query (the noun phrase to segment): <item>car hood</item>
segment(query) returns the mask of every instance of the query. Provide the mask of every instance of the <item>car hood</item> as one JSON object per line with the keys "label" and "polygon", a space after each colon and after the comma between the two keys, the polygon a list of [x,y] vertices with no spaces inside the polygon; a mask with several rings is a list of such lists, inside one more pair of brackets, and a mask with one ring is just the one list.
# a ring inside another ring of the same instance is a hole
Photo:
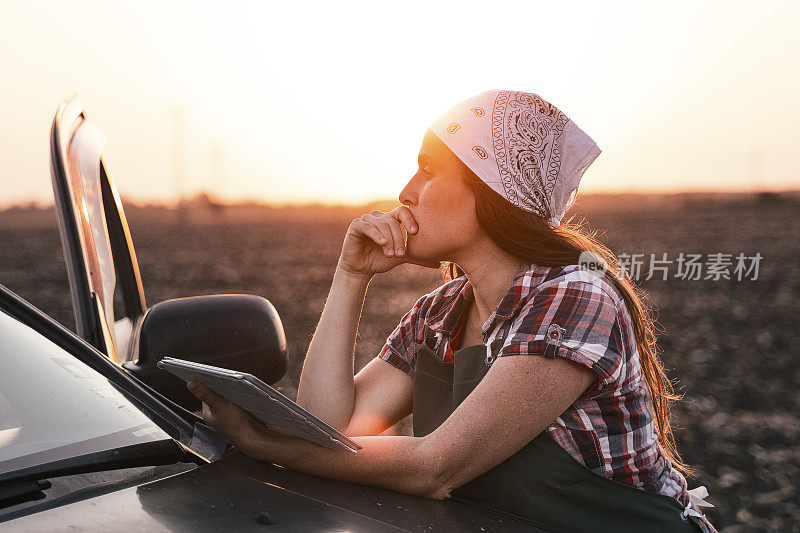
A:
{"label": "car hood", "polygon": [[[236,450],[215,462],[159,480],[38,512],[0,524],[0,528],[10,528],[16,532],[49,530],[188,531],[250,531],[448,531],[457,530],[486,531],[530,531],[536,528],[515,519],[450,500],[437,501],[369,486],[345,483],[292,471],[269,463],[253,460]],[[273,524],[264,524],[263,512]]]}

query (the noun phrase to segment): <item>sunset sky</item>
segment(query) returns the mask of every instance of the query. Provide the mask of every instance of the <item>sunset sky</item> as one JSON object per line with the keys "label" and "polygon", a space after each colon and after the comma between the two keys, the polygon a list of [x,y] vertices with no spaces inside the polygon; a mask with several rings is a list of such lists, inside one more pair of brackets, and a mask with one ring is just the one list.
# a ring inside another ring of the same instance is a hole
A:
{"label": "sunset sky", "polygon": [[800,189],[800,169],[795,161],[800,139],[800,2],[508,2],[240,2],[114,1],[39,2],[4,0],[0,7],[0,185],[0,208],[27,201],[49,202],[52,197],[48,158],[50,123],[60,102],[75,91],[87,113],[109,137],[104,159],[123,196],[136,201],[170,201],[205,190],[229,201],[357,203],[396,196],[416,170],[416,157],[426,127],[452,104],[490,88],[535,92],[561,109],[595,140],[603,152],[584,176],[580,193]]}

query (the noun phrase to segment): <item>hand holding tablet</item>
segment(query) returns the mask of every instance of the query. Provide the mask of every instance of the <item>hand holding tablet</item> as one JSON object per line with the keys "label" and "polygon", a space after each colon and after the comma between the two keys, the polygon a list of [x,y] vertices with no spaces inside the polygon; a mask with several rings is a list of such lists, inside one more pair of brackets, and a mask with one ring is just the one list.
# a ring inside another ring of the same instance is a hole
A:
{"label": "hand holding tablet", "polygon": [[172,373],[185,381],[196,380],[204,384],[220,395],[240,406],[262,422],[296,438],[301,438],[330,448],[350,451],[355,453],[361,446],[253,375],[171,357],[164,357],[156,366]]}

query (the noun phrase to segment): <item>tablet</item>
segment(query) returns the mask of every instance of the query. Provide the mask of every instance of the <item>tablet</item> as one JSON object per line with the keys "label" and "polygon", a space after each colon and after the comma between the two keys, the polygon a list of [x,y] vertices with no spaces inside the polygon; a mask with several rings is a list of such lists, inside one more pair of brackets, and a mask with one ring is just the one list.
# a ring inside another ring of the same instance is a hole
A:
{"label": "tablet", "polygon": [[185,381],[196,380],[203,383],[220,395],[240,406],[262,422],[295,437],[305,439],[330,448],[350,451],[355,453],[361,446],[261,380],[249,373],[235,371],[171,357],[164,357],[156,366],[172,373]]}

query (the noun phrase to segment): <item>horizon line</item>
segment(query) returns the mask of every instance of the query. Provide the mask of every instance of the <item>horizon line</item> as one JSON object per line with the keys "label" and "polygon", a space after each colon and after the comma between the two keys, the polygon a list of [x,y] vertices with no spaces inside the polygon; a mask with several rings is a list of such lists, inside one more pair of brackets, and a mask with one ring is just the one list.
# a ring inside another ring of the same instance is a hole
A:
{"label": "horizon line", "polygon": [[[201,190],[192,195],[170,200],[163,200],[139,199],[122,196],[123,203],[131,207],[176,207],[182,204],[189,204],[203,201],[222,206],[249,206],[283,208],[317,207],[321,206],[333,208],[353,208],[378,204],[399,203],[396,199],[382,198],[358,202],[349,202],[325,201],[321,200],[300,202],[296,201],[274,202],[257,199],[224,199],[208,191]],[[696,190],[674,191],[643,191],[591,192],[579,194],[575,201],[576,205],[583,198],[617,197],[630,196],[663,196],[661,197],[712,195],[722,196],[729,195],[744,195],[779,194],[800,195],[800,189],[783,189],[759,190],[750,190]],[[33,199],[5,204],[0,203],[0,212],[15,209],[41,209],[52,208],[54,204],[52,199],[45,202],[38,199]]]}

